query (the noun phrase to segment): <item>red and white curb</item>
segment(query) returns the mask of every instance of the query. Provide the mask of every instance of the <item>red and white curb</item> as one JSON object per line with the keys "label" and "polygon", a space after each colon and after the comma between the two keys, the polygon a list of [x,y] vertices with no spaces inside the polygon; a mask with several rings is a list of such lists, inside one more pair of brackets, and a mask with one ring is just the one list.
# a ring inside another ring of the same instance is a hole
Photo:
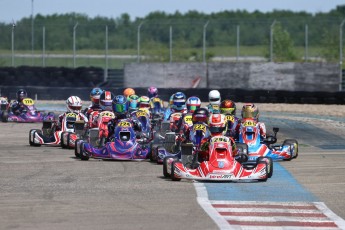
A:
{"label": "red and white curb", "polygon": [[208,200],[208,197],[206,189],[202,183],[194,183],[198,196],[197,198],[198,202],[208,215],[213,219],[220,229],[287,229],[291,230],[304,229],[316,229],[320,230],[327,229],[345,229],[345,221],[334,213],[322,202],[270,202],[248,201],[228,201]]}

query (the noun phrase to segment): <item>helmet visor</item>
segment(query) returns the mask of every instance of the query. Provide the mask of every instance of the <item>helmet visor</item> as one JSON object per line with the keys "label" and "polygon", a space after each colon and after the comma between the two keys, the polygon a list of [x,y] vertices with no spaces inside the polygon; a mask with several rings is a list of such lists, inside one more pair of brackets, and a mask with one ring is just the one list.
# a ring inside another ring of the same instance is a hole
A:
{"label": "helmet visor", "polygon": [[213,133],[222,133],[225,129],[225,127],[209,127],[210,132]]}
{"label": "helmet visor", "polygon": [[192,112],[196,110],[198,108],[200,108],[200,106],[194,105],[191,105],[187,106],[188,111],[192,111]]}
{"label": "helmet visor", "polygon": [[226,114],[233,114],[233,113],[235,109],[236,108],[221,108],[220,111],[221,109],[221,113]]}
{"label": "helmet visor", "polygon": [[82,106],[69,106],[69,108],[73,111],[80,111],[82,108]]}

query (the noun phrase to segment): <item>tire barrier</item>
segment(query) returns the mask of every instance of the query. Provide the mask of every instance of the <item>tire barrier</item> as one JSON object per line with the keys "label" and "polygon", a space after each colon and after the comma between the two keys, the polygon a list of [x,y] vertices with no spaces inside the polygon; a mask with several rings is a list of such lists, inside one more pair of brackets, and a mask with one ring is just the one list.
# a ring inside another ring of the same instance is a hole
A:
{"label": "tire barrier", "polygon": [[[278,91],[256,90],[228,89],[218,89],[222,95],[222,99],[230,99],[236,102],[270,103],[304,104],[345,104],[345,91],[339,92],[314,92],[292,91]],[[93,87],[57,87],[27,86],[29,87],[24,87],[28,93],[29,97],[35,98],[35,94],[39,100],[65,100],[72,95],[77,95],[83,100],[89,100],[89,94],[92,88]],[[171,95],[176,92],[181,91],[185,93],[187,97],[192,96],[198,96],[203,101],[208,101],[208,94],[211,89],[187,89],[183,90],[175,88],[159,88],[159,95],[163,100],[168,101]],[[22,86],[0,86],[1,95],[9,97],[10,99],[14,99],[16,92]],[[103,88],[104,90],[108,90],[112,92],[116,95],[122,94],[124,88]],[[134,89],[138,95],[147,95],[147,88],[134,88]]]}

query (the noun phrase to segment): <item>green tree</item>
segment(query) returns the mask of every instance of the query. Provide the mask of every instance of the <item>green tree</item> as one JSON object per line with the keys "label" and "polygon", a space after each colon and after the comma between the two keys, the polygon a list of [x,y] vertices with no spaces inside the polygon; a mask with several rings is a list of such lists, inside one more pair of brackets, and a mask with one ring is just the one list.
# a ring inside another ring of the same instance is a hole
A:
{"label": "green tree", "polygon": [[294,43],[290,36],[289,32],[286,30],[284,30],[280,22],[278,22],[274,25],[273,32],[273,56],[274,61],[293,61],[297,60],[297,56],[295,51],[294,50]]}

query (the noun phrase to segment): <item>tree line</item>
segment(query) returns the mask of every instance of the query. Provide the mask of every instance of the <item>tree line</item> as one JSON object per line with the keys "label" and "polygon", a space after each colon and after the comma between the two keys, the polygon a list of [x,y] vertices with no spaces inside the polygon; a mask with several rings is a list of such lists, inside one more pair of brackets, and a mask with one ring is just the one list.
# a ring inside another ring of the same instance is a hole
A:
{"label": "tree line", "polygon": [[[140,40],[142,47],[151,47],[168,46],[171,36],[169,29],[173,31],[174,44],[181,47],[198,48],[203,46],[204,38],[202,32],[206,31],[208,47],[235,46],[238,35],[235,30],[240,27],[240,44],[247,46],[260,46],[269,44],[270,27],[275,20],[279,22],[279,29],[288,34],[293,46],[305,46],[306,26],[308,24],[308,42],[310,46],[326,46],[339,44],[339,27],[345,16],[345,5],[341,5],[325,13],[294,12],[287,10],[276,10],[265,13],[259,11],[249,12],[245,10],[225,11],[209,14],[202,13],[197,11],[190,11],[184,14],[177,12],[170,14],[158,11],[153,12],[142,18],[131,19],[129,15],[125,13],[116,18],[98,17],[91,18],[84,14],[74,13],[49,15],[45,16],[38,14],[34,16],[34,47],[42,47],[43,38],[46,42],[46,50],[71,50],[73,41],[73,32],[75,28],[78,49],[105,49],[105,28],[107,27],[109,35],[108,41],[110,49],[136,49],[138,44],[138,33],[140,32]],[[10,50],[12,35],[14,34],[16,50],[32,50],[32,19],[28,17],[15,22],[15,27],[10,23],[0,23],[0,49]],[[43,27],[45,32],[43,37]]]}

